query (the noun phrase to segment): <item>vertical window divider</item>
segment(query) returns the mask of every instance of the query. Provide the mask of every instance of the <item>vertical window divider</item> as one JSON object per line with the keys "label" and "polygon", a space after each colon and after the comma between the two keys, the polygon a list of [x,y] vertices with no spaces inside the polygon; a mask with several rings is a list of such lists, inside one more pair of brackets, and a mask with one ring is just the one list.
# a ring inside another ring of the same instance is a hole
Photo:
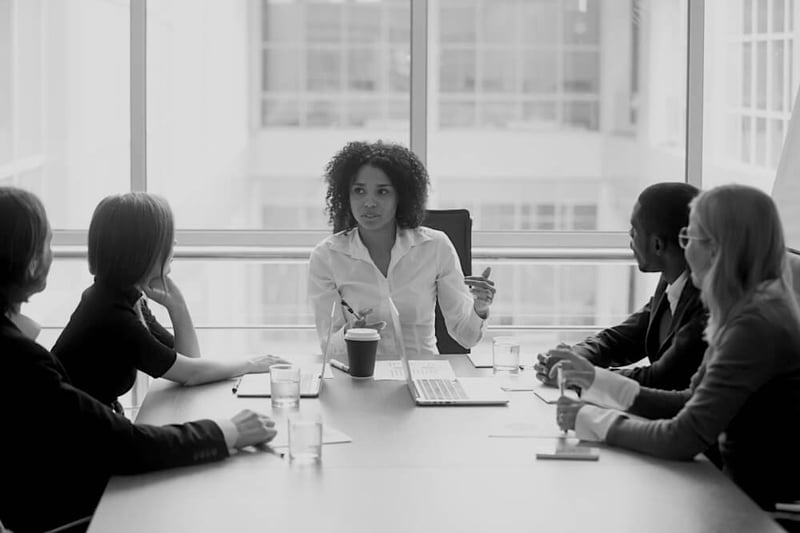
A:
{"label": "vertical window divider", "polygon": [[704,0],[688,0],[688,31],[687,64],[686,150],[686,158],[685,177],[687,182],[701,189],[703,182],[702,176],[703,122],[703,87],[704,65],[704,26],[705,4]]}
{"label": "vertical window divider", "polygon": [[411,30],[410,43],[411,56],[410,79],[410,147],[424,165],[427,165],[428,101],[428,70],[427,66],[428,50],[428,18],[429,0],[410,0],[410,14],[411,18],[410,25]]}
{"label": "vertical window divider", "polygon": [[130,0],[130,144],[131,148],[130,159],[131,170],[130,185],[132,191],[147,191],[147,180],[146,125],[147,120],[146,91],[146,55],[147,51],[146,40],[147,27],[146,22],[147,0]]}

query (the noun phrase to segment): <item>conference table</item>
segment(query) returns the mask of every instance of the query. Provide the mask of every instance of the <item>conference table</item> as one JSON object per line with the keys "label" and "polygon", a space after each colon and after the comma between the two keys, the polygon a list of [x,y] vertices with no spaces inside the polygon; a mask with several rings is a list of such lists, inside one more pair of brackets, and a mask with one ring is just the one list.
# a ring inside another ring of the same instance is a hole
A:
{"label": "conference table", "polygon": [[[782,531],[776,523],[708,461],[699,458],[691,462],[669,461],[599,445],[599,461],[536,460],[536,451],[553,447],[559,437],[554,407],[528,391],[509,392],[508,406],[416,407],[404,381],[355,380],[335,369],[317,399],[301,399],[300,412],[321,414],[325,425],[349,436],[353,442],[324,445],[321,464],[300,465],[269,451],[249,449],[221,462],[111,479],[95,513],[88,532],[306,532],[641,532],[759,532]],[[201,418],[228,418],[245,407],[276,416],[280,430],[286,432],[286,413],[272,411],[269,398],[236,398],[231,381],[186,388],[159,379],[152,384],[138,414],[137,423],[159,424],[178,423]],[[465,356],[446,356],[459,376],[491,376],[491,369],[476,369]],[[509,437],[520,426],[526,436]]]}

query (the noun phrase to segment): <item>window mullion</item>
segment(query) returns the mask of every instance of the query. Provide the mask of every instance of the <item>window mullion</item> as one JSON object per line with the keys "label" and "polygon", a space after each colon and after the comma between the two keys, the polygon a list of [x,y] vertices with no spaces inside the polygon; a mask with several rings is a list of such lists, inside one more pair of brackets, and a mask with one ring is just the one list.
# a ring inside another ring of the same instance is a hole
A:
{"label": "window mullion", "polygon": [[428,54],[428,0],[410,0],[411,6],[411,40],[410,47],[411,51],[410,124],[410,148],[416,154],[423,164],[427,165],[428,102],[427,98],[428,76],[427,60]]}
{"label": "window mullion", "polygon": [[146,22],[147,0],[131,0],[130,5],[130,143],[131,150],[130,157],[131,172],[130,185],[132,191],[147,191],[147,174],[146,129],[147,110],[146,103],[146,40],[147,26]]}
{"label": "window mullion", "polygon": [[686,159],[685,178],[687,182],[701,188],[703,183],[702,176],[703,121],[703,86],[704,64],[704,21],[705,9],[704,0],[688,0],[688,36],[687,59],[687,103],[686,126]]}

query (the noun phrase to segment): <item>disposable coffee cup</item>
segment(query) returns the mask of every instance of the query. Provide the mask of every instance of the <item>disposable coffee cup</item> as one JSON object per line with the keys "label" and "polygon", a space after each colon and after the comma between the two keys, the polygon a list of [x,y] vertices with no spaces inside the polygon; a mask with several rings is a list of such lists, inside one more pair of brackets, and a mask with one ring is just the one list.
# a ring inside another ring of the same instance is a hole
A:
{"label": "disposable coffee cup", "polygon": [[368,378],[372,377],[374,373],[375,361],[378,343],[380,336],[376,330],[368,328],[350,328],[345,335],[345,339],[347,347],[348,363],[351,377],[356,378]]}

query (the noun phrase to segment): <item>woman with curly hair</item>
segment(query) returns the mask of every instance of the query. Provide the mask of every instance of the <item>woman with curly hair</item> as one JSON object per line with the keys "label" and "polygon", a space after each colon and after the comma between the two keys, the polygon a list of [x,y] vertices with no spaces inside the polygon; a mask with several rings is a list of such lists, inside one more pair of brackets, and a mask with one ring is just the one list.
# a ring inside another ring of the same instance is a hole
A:
{"label": "woman with curly hair", "polygon": [[[596,368],[586,360],[565,350],[552,350],[549,355],[562,360],[565,384],[582,388],[581,402],[563,398],[559,402],[557,420],[562,429],[574,429],[580,439],[594,440],[664,458],[688,460],[718,442],[724,472],[761,506],[769,510],[777,503],[800,499],[800,460],[797,453],[797,441],[800,436],[800,312],[792,293],[782,226],[772,198],[755,188],[739,185],[725,185],[702,193],[692,201],[688,227],[683,228],[678,237],[691,270],[691,282],[701,290],[701,298],[710,313],[705,333],[708,345],[703,362],[685,391],[654,390],[608,370]],[[617,410],[626,410],[645,419],[629,417]]]}
{"label": "woman with curly hair", "polygon": [[[334,233],[316,246],[310,255],[309,294],[313,304],[317,329],[321,343],[325,346],[332,301],[345,300],[357,315],[342,306],[336,314],[331,343],[333,353],[344,353],[343,332],[351,327],[370,327],[382,329],[390,317],[389,300],[393,301],[399,312],[404,344],[409,355],[428,355],[437,353],[434,329],[434,313],[437,296],[450,335],[463,346],[472,347],[481,339],[495,291],[494,282],[488,279],[489,269],[481,276],[464,277],[455,248],[444,233],[420,225],[424,219],[429,185],[428,173],[414,153],[400,145],[378,141],[373,143],[351,142],[339,151],[327,165],[325,175],[328,186],[327,209]],[[382,332],[377,356],[396,355],[394,332],[388,328]]]}

